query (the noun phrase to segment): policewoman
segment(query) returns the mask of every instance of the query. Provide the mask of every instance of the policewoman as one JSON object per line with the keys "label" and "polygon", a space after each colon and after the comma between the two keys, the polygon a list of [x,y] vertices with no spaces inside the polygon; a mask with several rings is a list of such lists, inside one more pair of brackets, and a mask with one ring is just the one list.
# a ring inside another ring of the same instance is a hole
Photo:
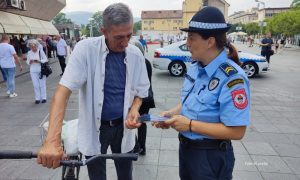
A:
{"label": "policewoman", "polygon": [[182,180],[213,180],[220,179],[224,180],[231,179],[235,160],[231,140],[239,140],[244,136],[247,124],[249,126],[250,96],[249,83],[246,75],[241,67],[237,52],[233,46],[226,39],[226,32],[230,29],[230,25],[226,23],[223,15],[216,7],[205,7],[194,15],[189,23],[189,27],[181,30],[188,33],[187,45],[192,55],[194,62],[190,67],[186,75],[181,93],[181,103],[171,109],[160,114],[171,118],[163,123],[154,123],[155,126],[161,128],[167,128],[171,127],[178,131],[180,144],[179,149],[179,175]]}

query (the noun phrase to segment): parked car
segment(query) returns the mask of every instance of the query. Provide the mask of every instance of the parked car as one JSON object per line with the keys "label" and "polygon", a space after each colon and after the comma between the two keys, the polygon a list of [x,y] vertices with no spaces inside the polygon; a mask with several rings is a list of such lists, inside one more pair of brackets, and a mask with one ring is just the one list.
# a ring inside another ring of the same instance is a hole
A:
{"label": "parked car", "polygon": [[[191,63],[192,62],[191,55],[186,44],[186,41],[180,41],[164,47],[165,48],[159,48],[155,50],[154,54],[153,67],[157,69],[164,70],[169,70],[170,74],[174,76],[181,76],[184,74]],[[260,73],[267,72],[268,70],[268,64],[266,60],[263,56],[250,53],[244,52],[239,51],[238,53],[240,60],[243,64],[242,67],[249,78],[251,78]]]}

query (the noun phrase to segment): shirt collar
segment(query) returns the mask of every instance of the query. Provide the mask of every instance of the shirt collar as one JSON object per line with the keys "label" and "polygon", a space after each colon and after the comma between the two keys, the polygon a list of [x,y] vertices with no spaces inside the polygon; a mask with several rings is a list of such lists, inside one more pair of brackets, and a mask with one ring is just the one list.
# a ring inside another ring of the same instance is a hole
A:
{"label": "shirt collar", "polygon": [[222,63],[226,62],[227,58],[228,59],[226,50],[224,49],[218,56],[205,67],[204,68],[206,72],[209,77],[213,77],[212,76],[216,71]]}
{"label": "shirt collar", "polygon": [[[108,49],[106,42],[105,37],[103,34],[101,37],[101,43],[102,45],[100,49],[101,53],[105,54],[103,53],[107,54],[105,55],[109,54],[109,47]],[[127,53],[128,46],[125,50],[125,54],[124,63],[127,64],[128,62],[127,57],[128,51]]]}

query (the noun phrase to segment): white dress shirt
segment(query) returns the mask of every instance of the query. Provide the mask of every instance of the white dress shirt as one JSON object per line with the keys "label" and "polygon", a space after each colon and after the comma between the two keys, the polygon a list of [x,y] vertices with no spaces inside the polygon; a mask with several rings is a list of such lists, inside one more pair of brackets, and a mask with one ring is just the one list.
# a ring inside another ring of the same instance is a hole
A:
{"label": "white dress shirt", "polygon": [[[105,71],[105,65],[106,57],[109,52],[104,36],[94,38],[90,38],[79,42],[76,46],[70,57],[70,59],[60,83],[72,91],[80,89],[79,94],[79,102],[78,143],[79,151],[85,155],[91,156],[93,155],[100,154],[99,129],[101,124],[101,114],[103,105],[104,95],[103,91],[104,87]],[[142,98],[147,97],[150,84],[148,79],[144,56],[138,48],[130,44],[126,49],[126,56],[124,60],[126,67],[126,81],[124,99],[124,112],[123,116],[125,121],[127,118],[128,112],[135,96]],[[135,139],[136,129],[132,130],[128,129],[124,125],[124,133],[121,148],[122,154],[133,150],[135,143]]]}
{"label": "white dress shirt", "polygon": [[65,40],[61,38],[57,43],[57,54],[60,56],[65,56],[66,54],[66,49],[64,49],[68,46],[67,45]]}
{"label": "white dress shirt", "polygon": [[[31,60],[37,60],[42,63],[44,63],[48,61],[46,56],[43,50],[40,50],[39,49],[35,52],[31,51],[29,51],[27,55],[27,59],[26,63],[29,65],[30,65],[30,72],[41,72],[41,64],[39,63],[34,63],[30,64],[30,59]],[[39,52],[40,51],[40,55]]]}

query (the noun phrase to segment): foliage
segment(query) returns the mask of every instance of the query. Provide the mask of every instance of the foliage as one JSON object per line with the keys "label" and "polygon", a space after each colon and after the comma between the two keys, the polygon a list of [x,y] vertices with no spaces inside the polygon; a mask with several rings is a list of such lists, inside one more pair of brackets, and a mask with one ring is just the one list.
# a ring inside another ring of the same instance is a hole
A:
{"label": "foliage", "polygon": [[278,14],[274,16],[270,19],[268,21],[267,27],[267,31],[269,31],[273,33],[274,34],[282,34],[286,36],[290,36],[295,35],[300,33],[300,9],[295,9],[290,11]]}
{"label": "foliage", "polygon": [[141,21],[137,21],[139,22],[134,23],[133,31],[135,35],[140,29],[141,31]]}
{"label": "foliage", "polygon": [[64,13],[60,13],[58,14],[53,18],[53,22],[55,25],[62,24],[72,24],[74,23],[70,20],[72,19],[66,18],[66,14]]}
{"label": "foliage", "polygon": [[291,7],[294,8],[299,8],[300,6],[300,0],[293,0],[292,4],[291,2]]}
{"label": "foliage", "polygon": [[244,26],[244,28],[245,32],[249,35],[254,35],[259,33],[260,31],[260,25],[259,27],[258,23],[252,22],[254,23],[249,23]]}
{"label": "foliage", "polygon": [[91,23],[89,23],[83,28],[82,29],[82,34],[88,37],[90,37],[90,30],[92,24],[93,36],[93,37],[97,37],[102,35],[102,31],[101,33],[100,28],[101,27],[103,23],[103,19],[102,12],[99,11],[99,12],[94,13],[91,19],[94,19],[89,22]]}

